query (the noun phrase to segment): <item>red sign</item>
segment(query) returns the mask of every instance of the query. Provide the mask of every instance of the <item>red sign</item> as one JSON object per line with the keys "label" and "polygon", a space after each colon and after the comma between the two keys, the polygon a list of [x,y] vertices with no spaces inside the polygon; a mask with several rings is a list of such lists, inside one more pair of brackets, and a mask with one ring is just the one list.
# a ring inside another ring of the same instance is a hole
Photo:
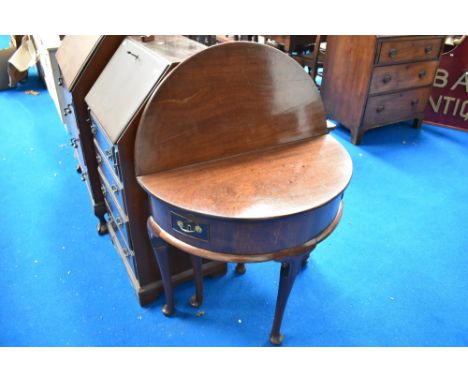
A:
{"label": "red sign", "polygon": [[436,76],[434,80],[432,92],[427,106],[425,110],[425,122],[432,124],[440,125],[468,131],[468,37],[465,36],[459,45],[452,50],[442,54]]}

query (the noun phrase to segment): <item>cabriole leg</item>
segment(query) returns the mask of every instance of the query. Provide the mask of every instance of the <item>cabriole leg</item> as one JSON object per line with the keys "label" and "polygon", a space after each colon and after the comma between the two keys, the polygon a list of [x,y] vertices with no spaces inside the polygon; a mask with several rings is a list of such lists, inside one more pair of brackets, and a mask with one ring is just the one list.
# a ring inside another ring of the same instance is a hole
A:
{"label": "cabriole leg", "polygon": [[292,289],[295,279],[301,268],[305,258],[308,256],[309,252],[303,254],[291,257],[281,259],[281,263],[280,280],[277,299],[274,319],[270,336],[270,342],[275,345],[279,345],[283,342],[283,337],[280,333],[280,329],[285,309],[291,289]]}
{"label": "cabriole leg", "polygon": [[155,233],[152,229],[149,223],[151,218],[151,216],[148,220],[147,229],[148,233],[155,257],[159,266],[165,294],[166,298],[166,303],[162,309],[163,314],[167,316],[171,316],[174,311],[174,304],[173,287],[171,279],[170,269],[169,262],[169,249],[168,244]]}
{"label": "cabriole leg", "polygon": [[235,268],[235,273],[241,275],[245,274],[246,270],[245,264],[243,263],[237,263],[236,267]]}
{"label": "cabriole leg", "polygon": [[94,212],[95,216],[99,219],[99,222],[96,228],[99,235],[103,235],[108,233],[107,223],[105,217],[107,210],[105,205],[102,201],[101,203],[95,204],[94,207]]}
{"label": "cabriole leg", "polygon": [[191,259],[194,273],[194,280],[196,293],[190,299],[190,305],[197,308],[203,303],[203,285],[202,262],[202,258],[197,256],[191,255]]}

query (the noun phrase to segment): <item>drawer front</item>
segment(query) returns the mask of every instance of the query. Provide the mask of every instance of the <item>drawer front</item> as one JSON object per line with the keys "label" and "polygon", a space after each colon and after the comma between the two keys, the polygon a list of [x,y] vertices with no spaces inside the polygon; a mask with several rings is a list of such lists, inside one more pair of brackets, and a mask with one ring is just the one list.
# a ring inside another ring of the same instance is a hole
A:
{"label": "drawer front", "polygon": [[384,124],[408,119],[412,119],[415,115],[424,111],[427,101],[431,91],[431,87],[429,85],[428,87],[410,90],[405,92],[398,92],[385,95],[368,97],[363,123],[364,126],[380,125]]}
{"label": "drawer front", "polygon": [[424,39],[400,41],[396,40],[384,41],[381,44],[380,53],[378,57],[377,63],[382,65],[387,64],[392,64],[396,63],[437,59],[440,52],[442,42],[442,38],[433,38],[431,39]]}
{"label": "drawer front", "polygon": [[100,178],[102,184],[101,189],[108,204],[109,204],[110,210],[117,223],[122,222],[122,224],[128,222],[128,218],[124,207],[122,194],[122,190],[112,187],[113,186],[105,176],[102,170],[102,167],[98,166],[98,171]]}
{"label": "drawer front", "polygon": [[425,86],[431,85],[433,81],[438,65],[438,61],[425,62],[402,64],[389,66],[375,67],[373,73],[369,93],[372,94],[393,91]]}
{"label": "drawer front", "polygon": [[91,116],[91,130],[94,137],[96,147],[98,147],[111,163],[113,166],[116,161],[114,154],[114,145],[110,143],[110,142],[99,123]]}
{"label": "drawer front", "polygon": [[116,187],[121,190],[124,189],[120,179],[120,172],[118,164],[117,155],[114,154],[114,158],[116,161],[111,163],[108,158],[111,155],[108,148],[108,155],[105,155],[96,139],[94,139],[95,150],[96,154],[96,160],[102,171],[109,182],[111,186],[115,184]]}
{"label": "drawer front", "polygon": [[127,228],[128,223],[124,223],[122,219],[118,216],[113,215],[112,211],[114,207],[112,205],[109,201],[109,199],[105,199],[105,203],[108,210],[109,219],[109,223],[112,224],[113,228],[121,243],[123,243],[126,247],[130,248],[129,244],[130,242],[128,235],[128,226]]}
{"label": "drawer front", "polygon": [[133,252],[129,247],[126,242],[121,240],[121,236],[114,222],[111,220],[107,224],[110,237],[114,246],[121,257],[125,262],[126,260],[129,266],[130,266],[131,270],[136,277],[137,274],[135,261]]}

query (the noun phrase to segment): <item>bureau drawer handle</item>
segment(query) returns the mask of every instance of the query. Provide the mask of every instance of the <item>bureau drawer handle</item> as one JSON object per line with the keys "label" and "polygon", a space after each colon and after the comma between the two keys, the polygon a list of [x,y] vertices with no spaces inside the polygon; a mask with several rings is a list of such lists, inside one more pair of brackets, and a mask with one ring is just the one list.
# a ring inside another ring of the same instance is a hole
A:
{"label": "bureau drawer handle", "polygon": [[426,76],[426,72],[424,69],[422,70],[418,73],[419,78],[422,79]]}
{"label": "bureau drawer handle", "polygon": [[96,136],[97,134],[97,128],[93,125],[91,125],[91,132],[93,136]]}
{"label": "bureau drawer handle", "polygon": [[123,225],[123,221],[121,217],[117,217],[116,219],[115,217],[115,222],[119,227]]}
{"label": "bureau drawer handle", "polygon": [[69,113],[70,115],[72,111],[71,112],[70,106],[69,108],[68,106],[64,108],[64,114],[66,117]]}
{"label": "bureau drawer handle", "polygon": [[63,79],[64,78],[60,77],[58,79],[58,84],[59,86],[63,86]]}
{"label": "bureau drawer handle", "polygon": [[111,186],[111,188],[114,193],[118,193],[119,190],[117,186],[115,184]]}
{"label": "bureau drawer handle", "polygon": [[415,99],[417,100],[412,100],[411,102],[411,106],[413,107],[418,105],[419,103],[419,99]]}
{"label": "bureau drawer handle", "polygon": [[96,160],[98,164],[101,164],[102,160],[99,154],[96,155]]}
{"label": "bureau drawer handle", "polygon": [[379,105],[376,110],[378,114],[379,113],[380,113],[384,111],[385,110],[385,106],[383,105]]}
{"label": "bureau drawer handle", "polygon": [[127,51],[127,55],[128,54],[132,56],[137,60],[139,57],[138,55],[131,52],[132,51]]}
{"label": "bureau drawer handle", "polygon": [[425,47],[425,52],[426,54],[430,54],[431,53],[433,49],[432,44],[430,44]]}
{"label": "bureau drawer handle", "polygon": [[391,81],[392,77],[390,74],[386,73],[383,78],[383,83],[385,84]]}
{"label": "bureau drawer handle", "polygon": [[112,157],[112,153],[110,149],[107,149],[105,153],[107,158],[108,158],[110,161]]}
{"label": "bureau drawer handle", "polygon": [[391,48],[393,49],[390,49],[389,53],[389,57],[391,58],[395,58],[397,56],[398,52],[399,51],[395,48]]}
{"label": "bureau drawer handle", "polygon": [[83,182],[86,181],[86,174],[87,176],[86,172],[83,172],[81,175],[81,179]]}
{"label": "bureau drawer handle", "polygon": [[107,192],[106,188],[104,188],[106,187],[102,185],[101,188],[101,190],[104,196],[106,196]]}
{"label": "bureau drawer handle", "polygon": [[71,138],[70,143],[73,148],[76,149],[78,148],[78,144],[77,146],[79,139],[77,138]]}

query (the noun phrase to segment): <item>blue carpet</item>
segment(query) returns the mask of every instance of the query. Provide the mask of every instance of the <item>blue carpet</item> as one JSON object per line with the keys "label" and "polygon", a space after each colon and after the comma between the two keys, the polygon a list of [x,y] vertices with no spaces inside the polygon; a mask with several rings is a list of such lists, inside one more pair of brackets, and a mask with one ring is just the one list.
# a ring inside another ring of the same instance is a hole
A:
{"label": "blue carpet", "polygon": [[[204,314],[199,318],[187,302],[193,288],[190,282],[176,288],[177,311],[172,319],[161,315],[162,297],[145,309],[139,306],[123,266],[108,237],[99,237],[95,232],[95,221],[85,188],[74,170],[75,164],[68,138],[51,99],[32,69],[28,82],[15,89],[0,92],[0,306],[0,346],[266,346],[275,303],[279,266],[273,263],[248,265],[245,276],[236,277],[231,266],[226,277],[206,280]],[[350,151],[354,164],[354,175],[345,197],[345,211],[338,229],[315,250],[308,266],[298,277],[284,319],[285,346],[468,346],[468,240],[467,229],[468,203],[462,201],[467,195],[468,134],[425,124],[419,132],[404,123],[367,132],[360,147],[349,144],[349,132],[339,126],[332,134]],[[40,91],[38,96],[24,94],[25,89]]]}

